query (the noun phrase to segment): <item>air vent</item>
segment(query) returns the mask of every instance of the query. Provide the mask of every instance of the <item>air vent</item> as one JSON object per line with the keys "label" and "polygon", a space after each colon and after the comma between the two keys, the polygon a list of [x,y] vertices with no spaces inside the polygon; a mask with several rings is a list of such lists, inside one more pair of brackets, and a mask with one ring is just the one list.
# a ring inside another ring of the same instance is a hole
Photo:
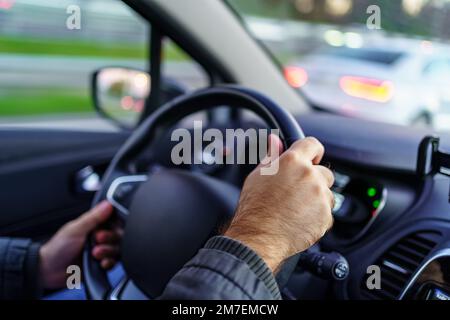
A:
{"label": "air vent", "polygon": [[412,234],[404,238],[393,246],[374,263],[381,268],[381,289],[369,290],[366,285],[367,276],[362,283],[361,291],[364,297],[368,299],[387,300],[393,300],[397,299],[407,284],[408,281],[412,276],[424,260],[424,259],[438,243],[440,237],[440,233],[427,231]]}

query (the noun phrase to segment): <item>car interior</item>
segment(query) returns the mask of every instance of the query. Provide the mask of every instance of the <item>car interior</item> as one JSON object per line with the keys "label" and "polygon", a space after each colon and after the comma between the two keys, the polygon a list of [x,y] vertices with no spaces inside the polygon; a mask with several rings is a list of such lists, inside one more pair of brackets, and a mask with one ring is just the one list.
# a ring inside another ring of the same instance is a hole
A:
{"label": "car interior", "polygon": [[[113,64],[96,69],[87,81],[96,115],[107,127],[64,127],[0,125],[0,236],[25,237],[44,242],[61,226],[103,199],[110,200],[125,226],[121,260],[122,274],[118,283],[111,284],[106,274],[89,255],[91,242],[86,245],[83,262],[84,284],[88,298],[96,300],[151,300],[159,295],[168,281],[217,229],[218,225],[233,215],[243,182],[255,165],[210,164],[206,161],[189,165],[176,165],[171,162],[170,153],[175,144],[169,136],[176,127],[193,130],[192,121],[201,118],[209,129],[279,129],[286,147],[306,136],[314,136],[324,144],[326,151],[323,162],[334,171],[335,182],[332,188],[336,203],[333,210],[334,226],[315,246],[287,262],[278,276],[283,298],[297,300],[431,300],[450,297],[450,134],[427,128],[403,126],[353,117],[329,111],[313,103],[286,82],[282,68],[268,49],[250,34],[244,22],[226,1],[206,1],[200,6],[193,1],[161,0],[124,0],[120,2],[148,26],[146,67]],[[194,91],[166,74],[167,41],[174,43],[193,61],[206,79],[206,83]],[[372,272],[381,274],[380,289],[370,287]]]}

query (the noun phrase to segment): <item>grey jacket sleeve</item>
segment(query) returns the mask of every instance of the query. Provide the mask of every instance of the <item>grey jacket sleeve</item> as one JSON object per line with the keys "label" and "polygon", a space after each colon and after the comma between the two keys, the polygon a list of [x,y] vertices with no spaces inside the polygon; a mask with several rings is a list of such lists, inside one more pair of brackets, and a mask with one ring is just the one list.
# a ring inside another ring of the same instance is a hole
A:
{"label": "grey jacket sleeve", "polygon": [[35,299],[40,297],[41,293],[41,287],[39,283],[39,278],[37,274],[39,259],[39,251],[40,245],[28,239],[22,239],[0,238],[0,300],[27,299]]}
{"label": "grey jacket sleeve", "polygon": [[[175,275],[167,286],[160,299],[167,300],[198,300],[202,299],[213,300],[272,300],[281,298],[277,284],[271,271],[262,259],[253,251],[239,242],[225,237],[214,237],[208,241],[204,248]],[[37,273],[39,262],[39,245],[27,239],[20,239],[0,238],[0,299],[35,299],[40,297],[42,292]]]}
{"label": "grey jacket sleeve", "polygon": [[266,264],[255,252],[238,241],[222,236],[218,236],[209,240],[203,249],[178,272],[170,281],[159,299],[168,300],[199,300],[203,299],[212,300],[278,300],[282,298],[274,276]]}

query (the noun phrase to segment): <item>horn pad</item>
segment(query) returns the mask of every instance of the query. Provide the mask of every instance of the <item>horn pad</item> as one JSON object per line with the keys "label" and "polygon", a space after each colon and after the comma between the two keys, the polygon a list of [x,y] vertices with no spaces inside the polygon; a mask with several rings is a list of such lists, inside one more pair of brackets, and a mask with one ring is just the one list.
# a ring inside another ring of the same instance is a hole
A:
{"label": "horn pad", "polygon": [[134,196],[131,204],[122,242],[122,262],[127,273],[137,286],[146,293],[149,297],[154,298],[161,294],[169,280],[192,258],[211,236],[217,234],[221,226],[232,218],[239,199],[239,189],[214,178],[202,175],[179,170],[161,170],[149,176],[148,180],[140,185]]}

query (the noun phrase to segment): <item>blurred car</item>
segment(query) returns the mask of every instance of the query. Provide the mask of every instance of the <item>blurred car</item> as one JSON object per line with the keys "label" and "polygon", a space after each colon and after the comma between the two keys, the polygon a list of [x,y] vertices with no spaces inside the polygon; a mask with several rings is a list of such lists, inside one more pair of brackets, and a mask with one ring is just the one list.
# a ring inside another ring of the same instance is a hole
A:
{"label": "blurred car", "polygon": [[450,82],[450,58],[445,47],[435,48],[431,42],[427,41],[397,39],[393,40],[388,38],[384,43],[359,48],[341,47],[328,47],[312,53],[286,67],[285,74],[291,85],[301,90],[312,103],[326,110],[353,117],[405,125],[433,125],[435,115],[450,109],[448,89]]}

